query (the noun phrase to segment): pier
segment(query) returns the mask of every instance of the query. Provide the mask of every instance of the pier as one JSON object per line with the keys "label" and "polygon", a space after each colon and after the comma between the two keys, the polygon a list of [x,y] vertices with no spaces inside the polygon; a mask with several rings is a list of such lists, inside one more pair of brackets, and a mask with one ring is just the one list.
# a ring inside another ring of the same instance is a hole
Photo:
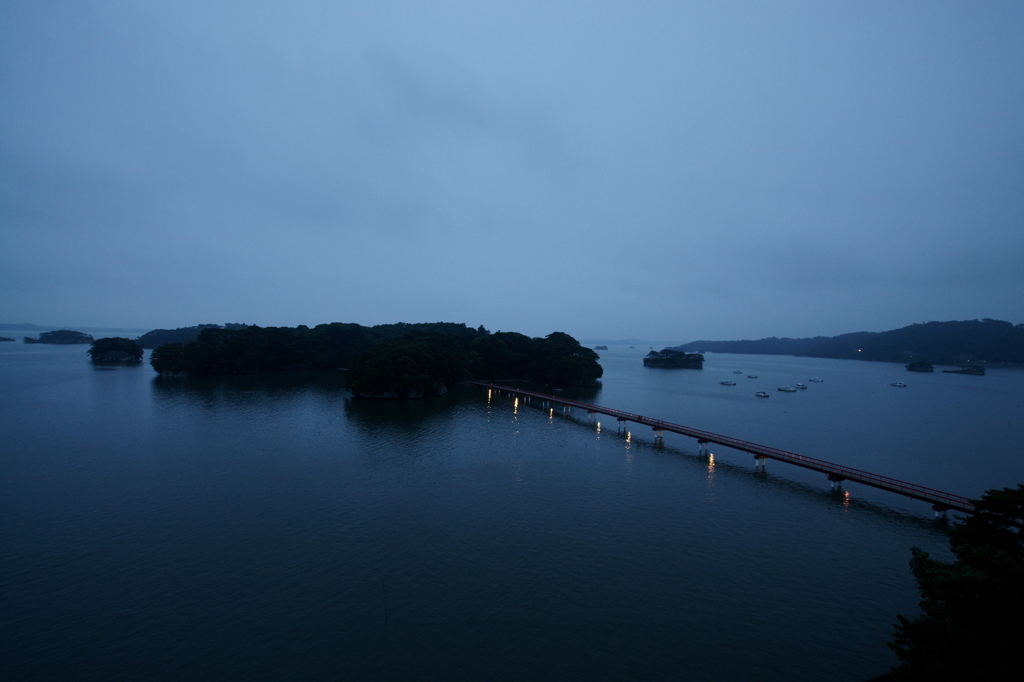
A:
{"label": "pier", "polygon": [[542,401],[543,406],[556,405],[569,409],[575,408],[586,411],[588,415],[603,414],[615,418],[622,429],[628,421],[652,427],[656,444],[660,444],[666,431],[697,439],[699,455],[707,455],[709,442],[755,455],[755,468],[764,469],[768,458],[824,473],[832,488],[840,489],[844,481],[851,481],[926,502],[931,504],[936,517],[943,516],[948,509],[970,514],[974,512],[974,504],[969,498],[880,475],[770,447],[649,417],[562,397],[481,381],[469,382],[489,390]]}

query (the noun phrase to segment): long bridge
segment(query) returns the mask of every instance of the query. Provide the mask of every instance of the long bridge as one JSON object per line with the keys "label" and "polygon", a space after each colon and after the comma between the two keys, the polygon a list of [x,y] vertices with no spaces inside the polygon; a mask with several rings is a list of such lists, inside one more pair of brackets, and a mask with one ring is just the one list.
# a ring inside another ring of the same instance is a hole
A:
{"label": "long bridge", "polygon": [[480,381],[471,382],[491,391],[540,400],[547,407],[552,404],[584,410],[590,415],[601,414],[616,418],[623,430],[628,421],[652,427],[656,444],[662,443],[664,431],[680,434],[697,440],[699,455],[708,456],[708,443],[713,443],[753,454],[755,458],[755,468],[763,469],[768,458],[825,473],[833,489],[841,486],[842,481],[851,481],[933,504],[936,517],[944,514],[947,509],[967,513],[975,513],[974,504],[969,498],[829,462],[766,446],[649,417],[571,399],[503,385]]}

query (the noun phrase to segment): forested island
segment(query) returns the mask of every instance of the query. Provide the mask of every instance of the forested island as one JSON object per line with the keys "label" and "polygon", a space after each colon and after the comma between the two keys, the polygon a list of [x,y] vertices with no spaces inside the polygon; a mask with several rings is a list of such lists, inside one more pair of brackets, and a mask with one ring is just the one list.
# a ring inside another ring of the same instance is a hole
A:
{"label": "forested island", "polygon": [[581,346],[576,339],[559,331],[538,339],[514,332],[495,332],[454,323],[397,324],[366,327],[352,323],[331,323],[310,328],[303,325],[295,328],[246,326],[238,329],[208,327],[200,330],[194,342],[163,344],[153,351],[150,363],[163,376],[195,376],[309,369],[348,368],[347,383],[356,395],[367,397],[410,398],[443,393],[459,381],[471,379],[522,380],[565,385],[594,385],[603,373],[596,351]]}
{"label": "forested island", "polygon": [[768,338],[757,340],[725,341],[695,341],[672,348],[681,351],[703,350],[722,353],[783,355],[896,362],[917,361],[936,364],[959,364],[980,362],[998,364],[1024,364],[1024,325],[989,319],[964,321],[930,322],[883,332],[856,332],[833,337],[793,338]]}
{"label": "forested island", "polygon": [[49,344],[60,345],[89,344],[94,341],[94,336],[77,331],[65,330],[42,332],[38,339],[28,337],[24,337],[24,343],[29,344]]}
{"label": "forested island", "polygon": [[650,351],[643,361],[644,366],[648,367],[665,368],[678,368],[699,369],[703,369],[704,356],[699,353],[688,353],[668,348],[659,351]]}
{"label": "forested island", "polygon": [[134,364],[140,362],[144,353],[143,348],[134,340],[122,337],[108,337],[95,340],[87,352],[94,364]]}

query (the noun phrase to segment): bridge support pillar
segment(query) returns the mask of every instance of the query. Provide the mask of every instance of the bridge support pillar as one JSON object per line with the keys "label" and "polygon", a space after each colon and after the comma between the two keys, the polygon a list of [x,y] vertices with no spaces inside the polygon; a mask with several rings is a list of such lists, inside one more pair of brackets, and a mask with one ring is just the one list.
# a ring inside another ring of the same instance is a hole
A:
{"label": "bridge support pillar", "polygon": [[627,420],[621,418],[617,418],[617,433],[621,431],[625,433],[626,429]]}
{"label": "bridge support pillar", "polygon": [[654,432],[655,436],[654,441],[655,445],[663,445],[663,430],[653,427]]}
{"label": "bridge support pillar", "polygon": [[842,491],[842,481],[847,480],[843,477],[835,474],[826,474],[827,478],[830,482],[830,489],[834,491]]}
{"label": "bridge support pillar", "polygon": [[709,441],[702,439],[698,439],[698,456],[703,457],[709,457]]}
{"label": "bridge support pillar", "polygon": [[947,512],[949,508],[947,506],[940,504],[936,504],[931,507],[934,512],[934,519],[939,520],[945,521],[947,518]]}
{"label": "bridge support pillar", "polygon": [[766,471],[766,465],[767,457],[764,455],[755,455],[755,470]]}
{"label": "bridge support pillar", "polygon": [[596,413],[588,410],[588,421],[592,423],[596,420]]}

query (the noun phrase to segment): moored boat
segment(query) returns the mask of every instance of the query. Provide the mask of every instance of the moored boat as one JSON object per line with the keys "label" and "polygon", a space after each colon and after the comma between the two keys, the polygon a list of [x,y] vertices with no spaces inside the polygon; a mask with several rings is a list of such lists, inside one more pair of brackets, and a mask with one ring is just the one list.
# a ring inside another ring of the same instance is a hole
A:
{"label": "moored boat", "polygon": [[759,391],[754,394],[758,397],[765,398],[771,397],[770,396],[770,394],[764,391]]}
{"label": "moored boat", "polygon": [[784,387],[780,387],[776,390],[783,392],[797,392],[797,389],[791,386],[786,386]]}

